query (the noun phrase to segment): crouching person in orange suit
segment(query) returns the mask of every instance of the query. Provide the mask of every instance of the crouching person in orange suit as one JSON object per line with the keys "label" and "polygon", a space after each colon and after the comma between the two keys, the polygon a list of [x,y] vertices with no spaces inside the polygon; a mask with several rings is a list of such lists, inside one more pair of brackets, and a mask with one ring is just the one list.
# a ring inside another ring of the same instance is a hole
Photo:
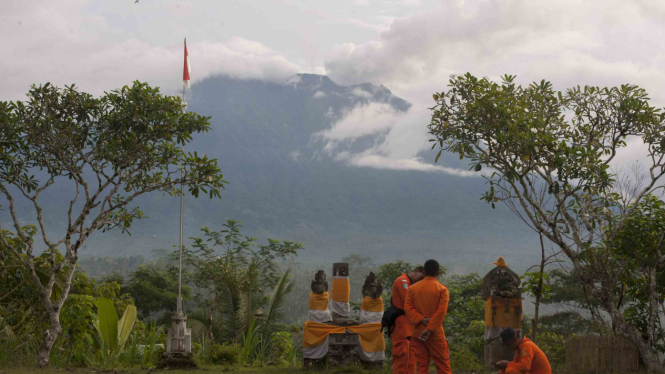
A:
{"label": "crouching person in orange suit", "polygon": [[417,374],[428,374],[430,361],[433,361],[438,374],[452,374],[450,366],[448,345],[442,325],[446,314],[449,301],[449,290],[437,280],[440,270],[438,262],[434,260],[427,260],[424,265],[424,279],[408,288],[407,298],[405,304],[405,313],[412,325],[412,330],[410,346],[410,355],[414,355],[417,362]]}
{"label": "crouching person in orange suit", "polygon": [[512,362],[504,360],[496,363],[495,367],[500,370],[500,374],[552,374],[552,372],[548,359],[541,349],[532,341],[526,337],[522,337],[518,332],[511,328],[507,328],[500,333],[503,343],[511,349],[515,351],[515,356]]}
{"label": "crouching person in orange suit", "polygon": [[[415,370],[416,360],[414,356],[409,354],[410,348],[410,344],[409,340],[412,332],[412,327],[406,315],[401,315],[396,319],[394,328],[391,333],[392,345],[392,370],[393,374],[414,374]],[[408,290],[410,286],[420,281],[424,277],[424,273],[423,267],[417,267],[408,274],[404,273],[396,279],[392,287],[392,304],[399,309],[404,310],[404,306]]]}

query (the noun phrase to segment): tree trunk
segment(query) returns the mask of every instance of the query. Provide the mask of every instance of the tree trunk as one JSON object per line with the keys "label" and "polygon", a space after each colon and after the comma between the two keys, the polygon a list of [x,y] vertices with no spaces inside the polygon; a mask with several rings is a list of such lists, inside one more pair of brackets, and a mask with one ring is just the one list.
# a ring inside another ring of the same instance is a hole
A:
{"label": "tree trunk", "polygon": [[[55,273],[50,274],[50,280],[46,286],[43,286],[36,274],[34,266],[34,262],[29,262],[31,275],[40,292],[44,306],[49,318],[49,328],[45,331],[42,343],[40,344],[38,356],[38,367],[46,367],[49,363],[51,349],[62,331],[59,318],[64,303],[68,296],[76,266],[76,257],[69,260],[70,267],[68,268],[64,286],[60,294],[54,302],[51,301],[51,298],[55,283],[54,279],[56,270],[51,270]],[[68,261],[66,258],[62,261]]]}
{"label": "tree trunk", "polygon": [[42,368],[48,366],[50,358],[50,352],[56,340],[61,333],[62,332],[59,320],[60,308],[51,307],[48,311],[49,319],[49,328],[45,331],[42,343],[40,344],[38,356],[38,366]]}
{"label": "tree trunk", "polygon": [[621,312],[610,301],[610,304],[606,306],[610,312],[610,315],[612,322],[620,334],[624,336],[633,343],[638,350],[643,361],[648,371],[652,373],[664,373],[659,361],[658,355],[653,352],[649,340],[644,339],[642,334],[638,329],[626,322],[626,321]]}
{"label": "tree trunk", "polygon": [[208,323],[208,335],[211,342],[214,341],[213,326],[213,308],[211,307],[209,308]]}
{"label": "tree trunk", "polygon": [[537,331],[539,315],[539,310],[540,302],[542,294],[543,286],[543,277],[546,258],[545,257],[545,252],[543,240],[542,233],[539,234],[540,239],[541,249],[541,260],[539,272],[540,276],[537,290],[536,294],[534,318],[532,320],[532,329],[531,340],[535,343],[537,339]]}
{"label": "tree trunk", "polygon": [[660,300],[662,297],[657,288],[656,273],[656,268],[649,269],[649,309],[650,307],[649,323],[647,333],[649,337],[649,346],[651,347],[655,338],[656,324],[659,323],[659,308]]}

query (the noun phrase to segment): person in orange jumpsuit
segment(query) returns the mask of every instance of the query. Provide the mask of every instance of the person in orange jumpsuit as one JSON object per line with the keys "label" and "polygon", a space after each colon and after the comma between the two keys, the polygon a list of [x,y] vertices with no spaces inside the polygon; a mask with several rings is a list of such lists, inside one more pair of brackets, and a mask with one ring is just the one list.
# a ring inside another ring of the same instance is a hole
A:
{"label": "person in orange jumpsuit", "polygon": [[496,363],[495,367],[500,370],[500,374],[552,374],[552,372],[548,359],[541,349],[532,341],[525,337],[521,337],[519,333],[510,327],[504,330],[500,333],[503,343],[511,349],[515,351],[515,356],[512,362],[504,360]]}
{"label": "person in orange jumpsuit", "polygon": [[412,330],[410,346],[410,355],[415,356],[418,374],[428,374],[431,359],[434,363],[438,374],[452,374],[450,366],[448,343],[445,338],[445,333],[442,325],[445,318],[449,301],[449,290],[437,280],[441,268],[436,260],[427,260],[424,265],[424,279],[413,286],[409,287],[405,304],[405,312],[412,326]]}
{"label": "person in orange jumpsuit", "polygon": [[[409,339],[411,335],[411,325],[406,315],[401,315],[396,319],[394,328],[391,333],[392,345],[392,368],[393,374],[414,374],[416,362],[414,355],[409,355],[410,344]],[[404,306],[406,299],[408,288],[419,281],[424,277],[424,272],[423,267],[415,267],[408,275],[404,273],[394,281],[392,288],[392,304],[399,309],[404,310]]]}

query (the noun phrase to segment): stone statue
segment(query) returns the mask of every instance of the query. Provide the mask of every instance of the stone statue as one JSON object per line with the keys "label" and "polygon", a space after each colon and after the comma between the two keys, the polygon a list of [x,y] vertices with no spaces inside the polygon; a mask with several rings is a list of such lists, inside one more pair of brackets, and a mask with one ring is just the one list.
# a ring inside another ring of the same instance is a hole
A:
{"label": "stone statue", "polygon": [[495,297],[521,298],[520,277],[506,266],[501,256],[497,262],[501,264],[490,271],[483,279],[483,283],[481,287],[482,298]]}
{"label": "stone statue", "polygon": [[318,270],[316,274],[314,279],[311,284],[311,291],[315,294],[321,295],[325,292],[327,292],[329,288],[328,284],[326,280],[326,273],[322,270]]}
{"label": "stone statue", "polygon": [[383,289],[382,285],[379,283],[378,279],[374,273],[370,271],[370,274],[366,277],[365,282],[362,288],[362,295],[367,296],[373,298],[377,298],[381,296]]}

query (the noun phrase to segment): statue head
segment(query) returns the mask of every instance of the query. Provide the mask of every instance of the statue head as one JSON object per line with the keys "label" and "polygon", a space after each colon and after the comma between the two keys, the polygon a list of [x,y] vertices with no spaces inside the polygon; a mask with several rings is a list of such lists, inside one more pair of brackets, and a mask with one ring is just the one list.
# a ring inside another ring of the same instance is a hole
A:
{"label": "statue head", "polygon": [[316,294],[322,294],[327,291],[328,291],[328,284],[326,280],[326,273],[322,270],[318,270],[316,274],[314,279],[311,284],[311,291]]}
{"label": "statue head", "polygon": [[375,274],[371,271],[370,274],[366,277],[365,282],[362,288],[362,292],[363,296],[365,296],[373,298],[377,298],[381,296],[383,288]]}

